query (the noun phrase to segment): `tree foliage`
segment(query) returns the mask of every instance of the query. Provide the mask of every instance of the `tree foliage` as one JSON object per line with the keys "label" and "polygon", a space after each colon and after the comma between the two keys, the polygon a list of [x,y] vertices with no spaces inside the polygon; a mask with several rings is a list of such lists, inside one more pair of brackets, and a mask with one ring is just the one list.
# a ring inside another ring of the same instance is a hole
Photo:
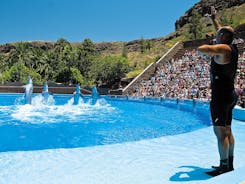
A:
{"label": "tree foliage", "polygon": [[28,42],[22,42],[16,43],[14,48],[6,55],[0,55],[0,62],[1,66],[0,73],[0,77],[3,82],[20,82],[25,83],[29,74],[32,78],[34,83],[42,83],[46,81],[56,82],[68,84],[72,83],[74,84],[79,83],[83,86],[92,86],[100,83],[112,85],[114,81],[118,80],[125,75],[129,68],[127,58],[121,56],[117,57],[113,56],[109,57],[104,57],[97,52],[95,44],[89,39],[85,39],[79,46],[72,46],[68,41],[61,37],[54,45],[52,49],[46,50],[41,47],[36,47]]}
{"label": "tree foliage", "polygon": [[191,37],[189,38],[194,40],[200,38],[201,38],[202,32],[202,28],[200,24],[199,25],[200,18],[201,20],[201,15],[196,11],[198,10],[193,10],[192,12],[192,16],[190,20],[189,31]]}
{"label": "tree foliage", "polygon": [[26,83],[28,76],[30,76],[36,84],[41,84],[42,80],[41,81],[41,76],[36,72],[33,70],[27,68],[24,64],[19,62],[20,63],[15,63],[9,70],[4,72],[2,76],[2,80],[10,82],[19,82]]}
{"label": "tree foliage", "polygon": [[111,85],[117,81],[121,78],[125,76],[125,75],[129,70],[129,64],[127,58],[125,58],[121,56],[106,56],[108,57],[100,58],[101,59],[100,61],[96,60],[91,67],[91,79],[93,79],[95,83],[100,84],[106,84]]}

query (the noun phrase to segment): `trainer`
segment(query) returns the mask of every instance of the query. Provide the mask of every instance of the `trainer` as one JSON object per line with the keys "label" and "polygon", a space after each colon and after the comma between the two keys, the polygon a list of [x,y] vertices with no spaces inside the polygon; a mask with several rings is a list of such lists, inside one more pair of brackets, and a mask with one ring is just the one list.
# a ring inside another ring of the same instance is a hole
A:
{"label": "trainer", "polygon": [[217,138],[218,143],[218,147],[220,158],[220,164],[212,171],[206,173],[212,176],[216,176],[223,173],[234,170],[233,165],[234,141],[232,130],[231,131],[232,112],[237,100],[237,96],[234,87],[234,81],[236,73],[237,68],[238,56],[238,51],[236,45],[232,44],[234,33],[233,27],[227,26],[222,27],[215,18],[215,17],[212,13],[211,18],[213,21],[214,25],[217,29],[216,38],[216,45],[203,45],[197,48],[200,55],[204,55],[211,56],[211,67],[210,71],[211,89],[212,93],[211,97],[210,108],[214,132]]}

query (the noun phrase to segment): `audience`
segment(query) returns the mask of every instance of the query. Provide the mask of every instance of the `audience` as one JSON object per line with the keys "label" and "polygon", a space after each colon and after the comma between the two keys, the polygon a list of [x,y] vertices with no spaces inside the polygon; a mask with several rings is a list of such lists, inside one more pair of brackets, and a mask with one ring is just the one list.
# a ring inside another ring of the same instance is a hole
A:
{"label": "audience", "polygon": [[[201,101],[209,101],[211,96],[210,90],[209,67],[210,65],[208,61],[198,56],[196,50],[186,51],[184,55],[180,58],[170,60],[159,65],[154,73],[149,80],[142,80],[140,84],[135,87],[134,96],[142,96],[163,97],[167,98],[190,99],[197,99]],[[239,105],[244,105],[245,89],[245,51],[243,54],[239,56],[238,67],[238,71],[235,85],[238,93],[239,93]]]}
{"label": "audience", "polygon": [[239,56],[238,65],[237,78],[235,88],[236,86],[237,93],[239,96],[238,101],[238,105],[239,105],[244,108],[245,108],[245,51],[240,55]]}

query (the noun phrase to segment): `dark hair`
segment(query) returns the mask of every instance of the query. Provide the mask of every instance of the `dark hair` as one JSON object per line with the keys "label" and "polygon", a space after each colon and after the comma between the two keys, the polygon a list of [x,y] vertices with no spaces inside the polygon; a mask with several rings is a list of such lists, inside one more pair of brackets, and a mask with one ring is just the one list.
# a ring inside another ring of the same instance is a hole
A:
{"label": "dark hair", "polygon": [[222,32],[228,37],[229,37],[233,38],[234,34],[235,33],[228,31],[230,30],[223,29]]}
{"label": "dark hair", "polygon": [[232,43],[234,35],[234,29],[232,27],[228,26],[223,26],[225,27],[221,27],[218,31],[217,33],[219,33],[217,34],[223,33],[224,37],[225,35],[226,41],[225,43],[228,44]]}
{"label": "dark hair", "polygon": [[234,34],[234,29],[230,26],[225,26],[221,27],[218,31],[218,32],[221,31],[230,32],[228,33]]}

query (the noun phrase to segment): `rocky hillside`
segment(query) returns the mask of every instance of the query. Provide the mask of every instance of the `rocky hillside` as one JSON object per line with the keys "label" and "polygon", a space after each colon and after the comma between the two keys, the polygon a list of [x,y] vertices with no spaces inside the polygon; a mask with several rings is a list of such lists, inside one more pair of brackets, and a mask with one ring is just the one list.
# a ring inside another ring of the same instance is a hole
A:
{"label": "rocky hillside", "polygon": [[232,7],[241,5],[245,3],[245,0],[201,0],[200,2],[196,3],[193,7],[186,11],[184,15],[179,18],[175,23],[175,27],[176,31],[185,25],[189,23],[190,23],[191,18],[193,15],[194,10],[199,13],[202,17],[206,14],[210,14],[210,6],[214,6],[217,11],[219,12],[223,10],[226,10]]}

